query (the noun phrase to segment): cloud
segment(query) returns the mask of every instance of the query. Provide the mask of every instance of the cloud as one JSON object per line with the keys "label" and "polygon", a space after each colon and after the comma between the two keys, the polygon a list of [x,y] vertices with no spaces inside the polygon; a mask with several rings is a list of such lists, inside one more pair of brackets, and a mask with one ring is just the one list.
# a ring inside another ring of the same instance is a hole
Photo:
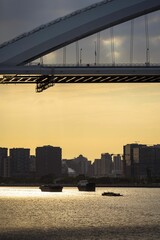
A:
{"label": "cloud", "polygon": [[[17,35],[30,30],[40,25],[48,22],[72,12],[73,11],[85,7],[98,1],[99,0],[80,0],[82,1],[76,0],[56,0],[52,1],[48,0],[29,0],[25,1],[19,0],[1,0],[0,3],[1,14],[0,15],[0,29],[1,31],[0,42],[7,40],[16,36]],[[10,31],[7,30],[10,29]]]}

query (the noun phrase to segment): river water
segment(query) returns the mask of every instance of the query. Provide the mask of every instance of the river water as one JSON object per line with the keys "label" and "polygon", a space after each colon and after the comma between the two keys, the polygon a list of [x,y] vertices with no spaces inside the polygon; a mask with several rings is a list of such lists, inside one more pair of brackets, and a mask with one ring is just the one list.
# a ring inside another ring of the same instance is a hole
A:
{"label": "river water", "polygon": [[[97,188],[95,192],[80,192],[75,188],[64,188],[62,193],[41,192],[37,187],[0,187],[0,239],[3,240],[11,239],[16,240],[40,240],[53,240],[112,240],[160,240],[160,189],[156,188]],[[100,195],[105,191],[113,191],[124,195],[120,197],[109,197]]]}

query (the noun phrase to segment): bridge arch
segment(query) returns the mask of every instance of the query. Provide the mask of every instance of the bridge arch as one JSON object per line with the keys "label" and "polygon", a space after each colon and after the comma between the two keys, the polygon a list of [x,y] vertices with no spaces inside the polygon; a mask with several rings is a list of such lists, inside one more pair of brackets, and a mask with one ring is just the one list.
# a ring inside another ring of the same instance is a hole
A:
{"label": "bridge arch", "polygon": [[155,11],[160,9],[160,1],[158,0],[151,1],[151,0],[105,0],[95,4],[88,7],[74,12],[64,17],[59,18],[47,24],[42,25],[39,27],[29,32],[23,34],[15,38],[8,42],[3,43],[0,47],[0,65],[10,65],[14,66],[23,65],[36,59],[42,56],[65,46],[76,41],[100,31],[111,27],[148,13]]}

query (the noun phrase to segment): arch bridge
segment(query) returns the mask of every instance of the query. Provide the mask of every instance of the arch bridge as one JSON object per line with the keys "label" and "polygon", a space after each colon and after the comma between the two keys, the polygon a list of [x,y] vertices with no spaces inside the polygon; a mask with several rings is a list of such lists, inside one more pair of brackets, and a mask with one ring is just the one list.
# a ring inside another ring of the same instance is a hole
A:
{"label": "arch bridge", "polygon": [[91,65],[82,66],[26,66],[26,64],[31,62],[36,59],[47,54],[93,34],[112,27],[127,21],[160,9],[160,0],[109,0],[105,0],[74,12],[66,16],[57,19],[47,24],[41,25],[41,26],[0,45],[0,83],[37,83],[37,91],[41,91],[54,84],[54,83],[99,82],[160,82],[160,66],[153,66],[148,63],[143,66],[89,66]]}

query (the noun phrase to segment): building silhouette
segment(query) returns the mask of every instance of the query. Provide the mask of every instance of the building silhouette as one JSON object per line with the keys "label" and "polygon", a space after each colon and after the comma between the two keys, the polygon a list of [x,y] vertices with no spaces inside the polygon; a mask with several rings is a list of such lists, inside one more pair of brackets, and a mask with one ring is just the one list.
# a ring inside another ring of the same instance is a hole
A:
{"label": "building silhouette", "polygon": [[93,175],[99,177],[106,177],[111,176],[112,172],[112,155],[108,153],[103,153],[102,155],[101,153],[101,158],[99,159],[95,159],[93,165]]}
{"label": "building silhouette", "polygon": [[118,155],[113,155],[113,161],[112,170],[112,174],[116,177],[117,176],[121,176],[123,174],[122,167],[122,159],[120,154],[116,154]]}
{"label": "building silhouette", "polygon": [[100,176],[101,176],[101,163],[100,159],[95,159],[93,163],[93,176],[97,177]]}
{"label": "building silhouette", "polygon": [[8,154],[8,149],[6,148],[0,148],[0,177],[5,177],[7,169],[8,161],[7,152]]}
{"label": "building silhouette", "polygon": [[30,149],[20,148],[13,148],[9,150],[10,154],[10,173],[11,177],[28,177],[30,169],[30,165],[29,161],[30,157]]}
{"label": "building silhouette", "polygon": [[133,154],[134,162],[136,162],[137,168],[136,167],[137,171],[135,173],[135,177],[143,179],[144,178],[151,179],[149,178],[156,177],[160,177],[160,147],[156,146],[143,146],[140,148],[135,148]]}
{"label": "building silhouette", "polygon": [[29,171],[30,173],[29,172],[30,177],[36,177],[36,157],[33,155],[31,155],[29,159]]}
{"label": "building silhouette", "polygon": [[81,154],[79,156],[73,159],[65,160],[67,166],[71,173],[72,169],[73,170],[75,175],[83,175],[87,176],[90,175],[91,161],[87,161],[89,160]]}
{"label": "building silhouette", "polygon": [[124,146],[123,147],[123,154],[125,166],[125,176],[130,178],[134,178],[137,174],[138,165],[135,159],[134,160],[135,149],[134,151],[135,147],[137,149],[142,147],[143,146],[147,146],[145,145],[138,144],[136,143],[131,143],[133,144],[128,144]]}
{"label": "building silhouette", "polygon": [[124,151],[125,171],[125,175],[126,177],[137,178],[143,179],[143,178],[160,177],[160,146],[158,145],[149,146],[140,144],[128,144],[123,147]]}
{"label": "building silhouette", "polygon": [[59,147],[48,146],[45,146],[41,147],[37,147],[36,150],[36,172],[38,177],[40,177],[48,175],[52,175],[56,178],[61,177],[62,167],[62,149]]}
{"label": "building silhouette", "polygon": [[101,163],[102,169],[101,169],[103,177],[104,176],[108,176],[112,174],[112,155],[108,153],[104,153],[102,154],[101,155]]}

